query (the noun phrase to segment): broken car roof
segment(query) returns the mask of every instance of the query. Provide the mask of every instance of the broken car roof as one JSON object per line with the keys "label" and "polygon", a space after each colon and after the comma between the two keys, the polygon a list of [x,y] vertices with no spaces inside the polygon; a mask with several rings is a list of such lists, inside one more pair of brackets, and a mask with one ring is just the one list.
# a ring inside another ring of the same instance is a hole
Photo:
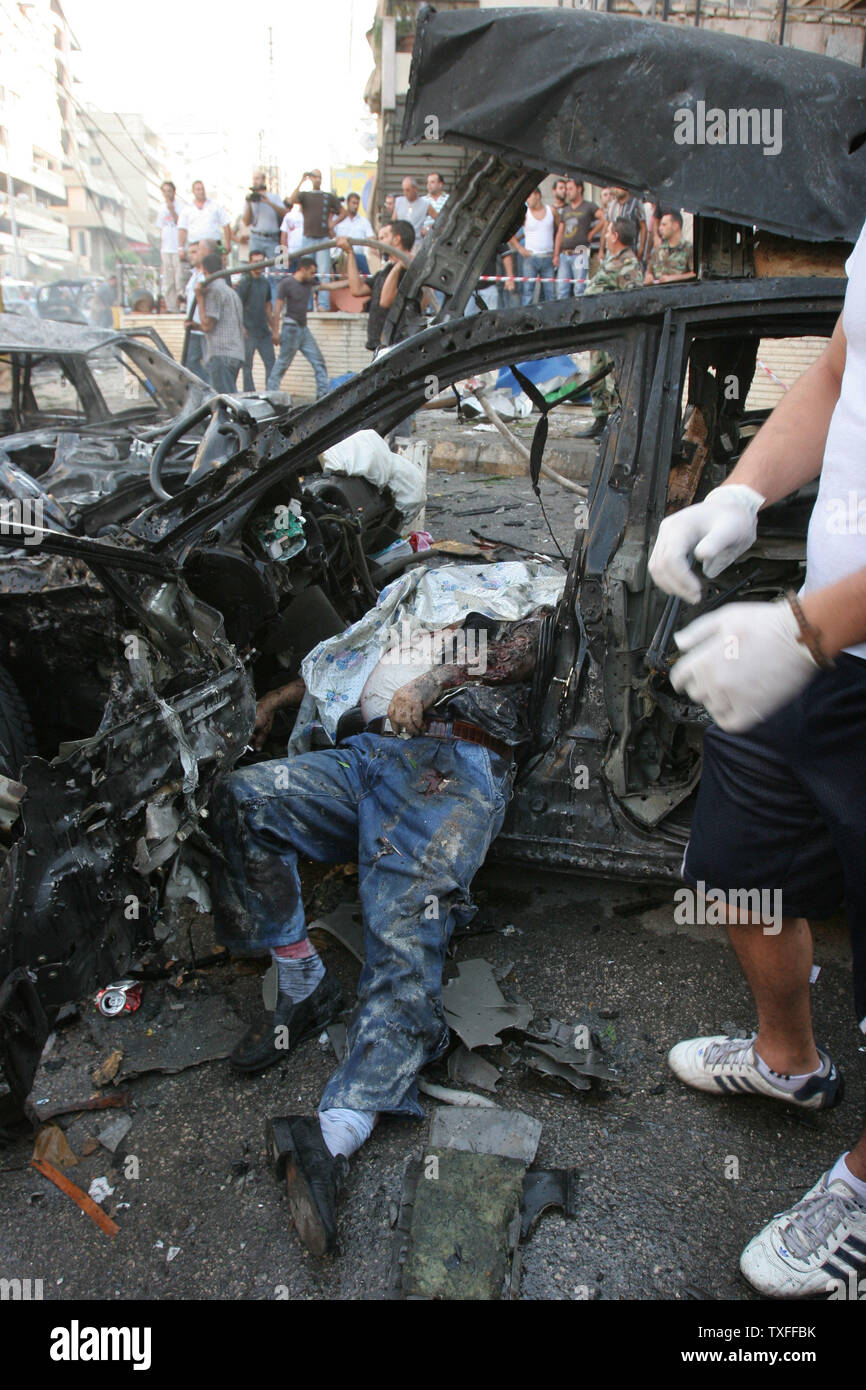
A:
{"label": "broken car roof", "polygon": [[70,354],[85,354],[100,346],[122,339],[124,335],[109,329],[97,329],[71,323],[20,315],[0,314],[0,352],[14,352],[31,350]]}
{"label": "broken car roof", "polygon": [[[853,64],[763,42],[700,29],[583,10],[493,9],[442,12],[425,5],[419,12],[402,140],[407,144],[428,142],[434,117],[437,140],[483,148],[540,169],[584,174],[597,182],[650,192],[662,203],[812,241],[855,241],[866,217],[866,73]],[[705,139],[712,119],[714,137],[731,135],[729,113],[757,111],[757,143],[711,143]],[[693,136],[695,143],[677,143],[676,133]],[[721,125],[711,112],[724,113]]]}

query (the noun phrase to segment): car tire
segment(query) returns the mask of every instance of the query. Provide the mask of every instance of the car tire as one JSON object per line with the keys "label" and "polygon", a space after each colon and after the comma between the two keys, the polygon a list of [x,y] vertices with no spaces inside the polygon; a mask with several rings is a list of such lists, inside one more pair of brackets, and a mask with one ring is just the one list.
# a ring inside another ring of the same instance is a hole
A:
{"label": "car tire", "polygon": [[9,672],[0,665],[0,774],[14,780],[19,780],[22,767],[26,760],[36,752],[36,743],[28,711],[20,692]]}

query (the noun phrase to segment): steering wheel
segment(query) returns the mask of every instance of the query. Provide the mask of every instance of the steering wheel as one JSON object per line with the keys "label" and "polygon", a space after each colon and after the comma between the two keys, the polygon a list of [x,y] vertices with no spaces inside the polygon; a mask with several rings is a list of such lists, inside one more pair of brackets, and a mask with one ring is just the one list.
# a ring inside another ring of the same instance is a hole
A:
{"label": "steering wheel", "polygon": [[[163,481],[163,471],[170,455],[184,435],[207,417],[212,415],[220,404],[228,407],[238,417],[238,421],[253,423],[252,417],[232,398],[219,394],[210,397],[190,414],[177,421],[167,432],[154,452],[150,462],[149,475],[151,489],[159,500],[169,500],[176,495],[167,490]],[[221,429],[238,435],[238,448],[243,448],[246,441],[240,436],[240,424],[236,425],[226,422]],[[181,486],[186,486],[189,481],[191,469]]]}

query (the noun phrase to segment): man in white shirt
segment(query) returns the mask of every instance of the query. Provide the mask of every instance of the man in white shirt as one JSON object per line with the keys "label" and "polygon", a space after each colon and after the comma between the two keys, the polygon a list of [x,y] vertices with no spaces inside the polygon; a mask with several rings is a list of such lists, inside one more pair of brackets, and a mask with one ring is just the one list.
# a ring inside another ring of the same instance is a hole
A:
{"label": "man in white shirt", "polygon": [[287,271],[292,274],[297,267],[296,263],[302,249],[304,241],[304,216],[299,204],[295,204],[284,214],[280,229],[280,242],[288,257]]}
{"label": "man in white shirt", "polygon": [[206,339],[200,325],[200,314],[196,299],[196,287],[206,277],[200,265],[205,256],[217,250],[217,243],[208,239],[189,244],[189,260],[192,267],[192,272],[185,288],[185,299],[186,315],[196,326],[189,330],[185,366],[207,384],[211,384],[204,362]]}
{"label": "man in white shirt", "polygon": [[183,292],[186,275],[179,256],[178,223],[184,207],[177,202],[175,185],[169,180],[161,185],[164,204],[157,214],[155,220],[161,239],[161,289],[167,309],[171,312],[181,312],[183,303]]}
{"label": "man in white shirt", "polygon": [[227,255],[231,248],[232,234],[229,217],[215,201],[207,198],[204,183],[199,180],[192,185],[193,203],[183,209],[178,222],[179,253],[182,260],[187,260],[187,245],[206,239],[222,245],[223,254]]}
{"label": "man in white shirt", "polygon": [[[757,1005],[758,1031],[750,1037],[707,1036],[681,1042],[670,1052],[669,1065],[682,1082],[711,1094],[754,1093],[809,1111],[827,1109],[842,1098],[835,1064],[815,1046],[809,999],[813,952],[809,918],[827,916],[845,902],[852,943],[856,1017],[866,1034],[866,784],[862,765],[866,740],[866,257],[866,226],[846,266],[849,282],[842,315],[823,354],[788,391],[724,482],[699,502],[663,519],[648,567],[657,586],[691,604],[702,596],[692,557],[711,579],[747,552],[757,536],[757,513],[819,477],[819,488],[808,530],[805,581],[801,590],[775,602],[732,602],[706,613],[675,635],[680,651],[670,681],[717,721],[705,734],[700,788],[682,875],[696,891],[716,900]],[[866,1129],[851,1151],[838,1157],[799,1203],[772,1219],[743,1251],[740,1268],[753,1287],[770,1296],[847,1298],[866,1272]]]}
{"label": "man in white shirt", "polygon": [[509,243],[522,259],[521,274],[526,277],[521,287],[521,304],[526,305],[533,303],[537,276],[541,279],[541,299],[552,301],[555,297],[555,272],[553,259],[556,222],[554,210],[543,202],[540,188],[535,188],[529,194],[526,204],[527,211],[524,226],[524,239],[521,243],[515,236]]}
{"label": "man in white shirt", "polygon": [[408,221],[412,226],[417,240],[421,237],[423,225],[429,210],[429,202],[427,198],[419,196],[418,185],[414,178],[408,176],[402,180],[402,196],[398,196],[395,201],[395,219]]}
{"label": "man in white shirt", "polygon": [[[374,234],[370,222],[360,211],[360,196],[355,192],[350,192],[346,198],[346,216],[335,225],[334,236],[354,238],[363,237],[372,238]],[[367,258],[363,248],[355,247],[355,260],[359,271],[366,276],[370,273]]]}
{"label": "man in white shirt", "polygon": [[427,175],[427,192],[428,212],[423,225],[422,234],[426,236],[430,231],[443,207],[447,203],[449,195],[445,189],[444,181],[438,172],[432,172]]}

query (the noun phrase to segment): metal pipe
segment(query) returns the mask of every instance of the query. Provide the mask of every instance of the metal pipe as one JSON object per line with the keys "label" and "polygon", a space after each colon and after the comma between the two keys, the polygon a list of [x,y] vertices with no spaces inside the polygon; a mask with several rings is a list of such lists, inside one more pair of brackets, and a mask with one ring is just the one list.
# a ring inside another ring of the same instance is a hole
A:
{"label": "metal pipe", "polygon": [[778,42],[781,47],[783,45],[786,25],[788,0],[782,0],[779,37]]}
{"label": "metal pipe", "polygon": [[[499,432],[519,455],[528,463],[530,459],[530,450],[518,439],[513,435],[487,398],[484,391],[479,390],[474,393],[486,416]],[[542,461],[541,472],[561,486],[585,499],[588,495],[585,487],[569,480]]]}

